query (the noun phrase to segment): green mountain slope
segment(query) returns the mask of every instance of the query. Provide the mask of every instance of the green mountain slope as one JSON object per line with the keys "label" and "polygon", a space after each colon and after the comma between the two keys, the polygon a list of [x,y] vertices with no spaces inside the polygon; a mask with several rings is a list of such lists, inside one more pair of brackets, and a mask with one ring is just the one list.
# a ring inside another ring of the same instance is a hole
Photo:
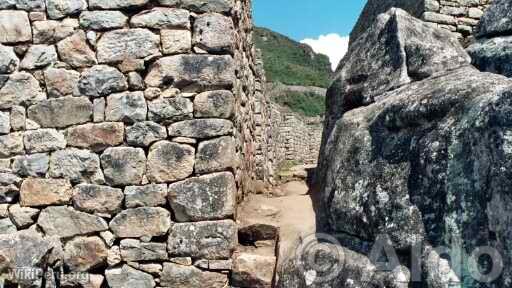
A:
{"label": "green mountain slope", "polygon": [[329,58],[324,55],[314,53],[312,49],[308,46],[297,42],[285,36],[265,28],[260,28],[256,27],[254,33],[254,40],[256,45],[262,52],[265,70],[268,82],[280,82],[284,84],[291,85],[327,87],[329,84],[331,73]]}

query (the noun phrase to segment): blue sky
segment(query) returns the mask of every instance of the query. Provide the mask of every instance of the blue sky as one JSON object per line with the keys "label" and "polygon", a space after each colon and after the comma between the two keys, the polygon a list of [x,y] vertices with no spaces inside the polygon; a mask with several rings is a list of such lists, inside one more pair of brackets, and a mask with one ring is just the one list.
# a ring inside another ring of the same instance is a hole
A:
{"label": "blue sky", "polygon": [[346,51],[346,47],[348,42],[348,36],[367,0],[253,0],[254,21],[256,25],[269,28],[275,31],[288,36],[294,40],[303,42],[309,44],[317,52],[325,54],[329,56],[334,68]]}

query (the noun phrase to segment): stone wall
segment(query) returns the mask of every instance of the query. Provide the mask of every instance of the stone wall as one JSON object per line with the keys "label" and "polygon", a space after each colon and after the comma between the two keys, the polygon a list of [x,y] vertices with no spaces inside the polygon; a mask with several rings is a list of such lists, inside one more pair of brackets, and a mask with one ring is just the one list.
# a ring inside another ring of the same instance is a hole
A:
{"label": "stone wall", "polygon": [[255,178],[255,97],[260,83],[251,36],[251,2],[246,0],[31,0],[0,0],[0,274],[0,279],[7,277],[9,283],[20,283],[25,287],[101,287],[226,287],[231,266],[231,257],[237,241],[237,230],[234,220],[237,195],[240,200]]}

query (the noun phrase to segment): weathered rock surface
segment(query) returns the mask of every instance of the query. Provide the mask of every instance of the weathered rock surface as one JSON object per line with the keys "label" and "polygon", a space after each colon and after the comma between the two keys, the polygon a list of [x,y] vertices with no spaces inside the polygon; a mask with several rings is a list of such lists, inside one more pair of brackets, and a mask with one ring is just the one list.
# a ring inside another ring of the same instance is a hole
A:
{"label": "weathered rock surface", "polygon": [[50,161],[50,168],[48,173],[50,177],[68,179],[73,183],[86,183],[103,184],[105,181],[100,165],[99,156],[87,150],[83,150],[72,148],[57,151],[51,154]]}
{"label": "weathered rock surface", "polygon": [[81,211],[91,213],[96,213],[104,215],[111,215],[121,211],[123,202],[124,195],[121,189],[112,188],[108,186],[103,186],[87,184],[81,184],[74,187],[72,199],[75,208]]}
{"label": "weathered rock surface", "polygon": [[194,23],[194,30],[193,41],[195,45],[207,51],[216,52],[231,51],[234,43],[234,25],[232,19],[217,13],[209,13],[198,16]]}
{"label": "weathered rock surface", "polygon": [[60,284],[62,288],[101,288],[104,281],[104,276],[96,274],[83,274],[83,272],[79,272],[75,274],[73,273],[63,275],[62,280],[61,278]]}
{"label": "weathered rock surface", "polygon": [[481,19],[478,28],[478,37],[490,37],[502,35],[508,35],[512,34],[512,4],[510,1],[502,0],[494,0]]}
{"label": "weathered rock surface", "polygon": [[97,62],[95,53],[90,48],[87,43],[86,36],[85,32],[80,30],[71,36],[66,38],[58,43],[57,46],[59,55],[62,60],[73,67],[78,68],[94,66]]}
{"label": "weathered rock surface", "polygon": [[8,218],[4,218],[6,219],[0,219],[0,235],[4,235],[16,233],[17,231],[17,229],[13,222]]}
{"label": "weathered rock surface", "polygon": [[180,222],[187,222],[224,219],[234,216],[236,188],[235,180],[232,174],[228,172],[224,172],[187,179],[181,182],[174,183],[169,186],[169,201],[174,211],[176,220]]}
{"label": "weathered rock surface", "polygon": [[6,109],[10,108],[15,105],[25,104],[29,104],[33,102],[46,99],[46,96],[42,92],[38,82],[31,74],[24,72],[19,72],[10,75],[8,79],[5,83],[0,89],[0,109]]}
{"label": "weathered rock surface", "polygon": [[61,21],[49,20],[41,21],[37,21],[33,22],[32,26],[33,30],[33,40],[35,44],[54,44],[65,38],[74,34],[75,29],[79,25],[72,19],[65,19]]}
{"label": "weathered rock surface", "polygon": [[15,157],[13,163],[12,168],[13,172],[21,176],[30,177],[40,177],[45,175],[48,170],[49,166],[49,158],[48,154],[40,153],[39,154],[35,154],[19,156]]}
{"label": "weathered rock surface", "polygon": [[148,102],[148,116],[149,120],[157,122],[167,123],[171,123],[179,121],[188,119],[192,119],[193,109],[193,104],[190,100],[183,97],[175,97],[171,98],[158,98],[155,100]]}
{"label": "weathered rock surface", "polygon": [[143,93],[144,92],[139,91],[135,92],[127,92],[123,93],[113,94],[107,97],[107,105],[105,113],[107,121],[120,121],[128,123],[133,123],[146,120],[147,112],[148,109],[146,103]]}
{"label": "weathered rock surface", "polygon": [[224,136],[214,139],[200,142],[196,155],[195,172],[198,173],[205,173],[222,171],[235,166],[236,156],[235,140],[230,136]]}
{"label": "weathered rock surface", "polygon": [[[200,13],[214,12],[221,13],[229,13],[234,6],[234,0],[211,0],[207,1],[201,0],[181,0],[181,7],[192,10],[192,11]],[[159,0],[162,5],[170,5],[169,2],[173,2],[173,0]]]}
{"label": "weathered rock surface", "polygon": [[44,75],[46,85],[49,97],[53,97],[57,98],[74,94],[78,94],[77,87],[80,76],[80,73],[72,70],[61,69],[55,68],[49,68],[45,70]]}
{"label": "weathered rock surface", "polygon": [[146,84],[149,86],[158,87],[162,85],[173,84],[177,87],[183,87],[192,84],[209,87],[210,86],[218,87],[231,86],[234,80],[234,61],[230,56],[192,55],[177,55],[161,58],[155,62],[145,79]]}
{"label": "weathered rock surface", "polygon": [[[108,230],[108,225],[102,218],[86,213],[77,211],[70,207],[62,206],[55,207],[48,207],[41,212],[38,220],[38,224],[47,236],[58,236],[61,238],[67,238],[79,235],[87,235],[96,232],[100,232]],[[73,222],[73,226],[69,224]]]}
{"label": "weathered rock surface", "polygon": [[0,43],[14,43],[30,41],[32,37],[32,32],[31,32],[29,19],[27,13],[23,11],[9,10],[2,10],[0,13]]}
{"label": "weathered rock surface", "polygon": [[87,29],[98,30],[106,30],[118,28],[122,28],[126,23],[128,19],[122,12],[118,11],[85,11],[80,14],[80,26]]}
{"label": "weathered rock surface", "polygon": [[91,118],[93,109],[93,105],[87,97],[64,97],[58,98],[40,101],[36,104],[29,107],[27,111],[28,117],[29,119],[34,121],[42,127],[58,128],[62,128],[73,125],[89,122]]}
{"label": "weathered rock surface", "polygon": [[142,59],[160,54],[159,49],[160,40],[159,36],[154,34],[148,30],[139,28],[132,29],[125,29],[106,32],[101,38],[97,46],[97,55],[99,63],[110,63],[121,62],[127,59]]}
{"label": "weathered rock surface", "polygon": [[0,157],[7,157],[19,154],[22,154],[24,148],[23,141],[23,134],[21,133],[12,133],[10,134],[4,135],[0,135]]}
{"label": "weathered rock surface", "polygon": [[38,130],[25,131],[23,139],[25,148],[28,153],[38,153],[55,151],[66,147],[66,139],[62,133],[54,129],[40,129]]}
{"label": "weathered rock surface", "polygon": [[0,111],[0,134],[8,134],[10,131],[11,130],[10,117],[9,113]]}
{"label": "weathered rock surface", "polygon": [[188,257],[208,259],[226,259],[230,258],[234,250],[236,243],[236,224],[231,220],[224,220],[220,221],[211,221],[191,223],[176,223],[171,226],[168,242],[168,250],[171,257]]}
{"label": "weathered rock surface", "polygon": [[30,70],[44,67],[56,62],[58,59],[57,52],[54,46],[39,44],[41,45],[33,45],[29,48],[20,64],[20,68]]}
{"label": "weathered rock surface", "polygon": [[10,206],[8,210],[11,219],[18,229],[24,229],[35,223],[40,211],[38,209],[26,207],[22,207],[17,204]]}
{"label": "weathered rock surface", "polygon": [[125,210],[117,215],[110,223],[110,228],[118,238],[129,238],[152,237],[165,235],[168,231],[171,225],[171,217],[169,212],[165,208],[145,207],[130,209]]}
{"label": "weathered rock surface", "polygon": [[188,120],[175,123],[170,125],[168,129],[169,136],[179,137],[202,138],[211,138],[211,137],[227,135],[231,133],[233,129],[233,124],[231,121],[220,119],[197,119],[193,120]]}
{"label": "weathered rock surface", "polygon": [[107,249],[105,244],[101,238],[96,236],[92,237],[77,237],[66,243],[64,250],[64,263],[72,272],[88,271],[95,268],[100,267],[106,263],[107,253]]}
{"label": "weathered rock surface", "polygon": [[234,111],[234,104],[235,100],[232,92],[225,90],[219,90],[215,91],[204,92],[199,94],[194,98],[194,116],[198,118],[229,118],[233,115]]}
{"label": "weathered rock surface", "polygon": [[162,50],[164,55],[170,55],[190,52],[192,45],[192,35],[190,31],[185,29],[165,29],[161,30],[161,34]]}
{"label": "weathered rock surface", "polygon": [[136,27],[148,28],[153,29],[168,29],[179,28],[190,29],[190,14],[188,10],[172,8],[154,8],[143,12],[132,17],[130,21],[131,26]]}
{"label": "weathered rock surface", "polygon": [[239,287],[269,288],[271,288],[273,283],[275,269],[277,260],[276,257],[265,256],[249,254],[250,253],[241,253],[235,257],[232,278],[232,282],[234,286]]}
{"label": "weathered rock surface", "polygon": [[58,19],[63,18],[69,15],[74,15],[78,14],[83,10],[87,9],[87,4],[86,0],[46,0],[47,6],[47,10],[48,14],[51,19]]}
{"label": "weathered rock surface", "polygon": [[[133,125],[126,128],[126,139],[128,144],[131,145],[141,147],[148,147],[153,143],[160,140],[164,140],[167,136],[167,131],[165,127],[158,124],[154,122],[148,121],[143,122],[139,122]],[[151,115],[149,118],[151,119]]]}
{"label": "weathered rock surface", "polygon": [[168,190],[166,184],[149,184],[151,185],[139,186],[129,186],[125,188],[125,205],[127,208],[146,207],[151,207],[162,206],[167,203],[167,196]]}
{"label": "weathered rock surface", "polygon": [[146,159],[144,150],[140,148],[122,147],[116,147],[114,148],[108,148],[101,156],[101,161],[106,181],[110,185],[114,186],[131,185],[136,185],[141,183],[146,169]]}
{"label": "weathered rock surface", "polygon": [[81,95],[95,97],[106,96],[116,92],[121,92],[128,89],[128,84],[126,79],[122,73],[115,68],[105,65],[97,65],[84,71],[81,76],[78,84],[78,88]]}
{"label": "weathered rock surface", "polygon": [[69,204],[72,194],[72,187],[68,180],[54,179],[42,179],[30,178],[25,180],[24,180],[21,186],[20,199],[21,206],[26,206],[33,207],[53,205]]}
{"label": "weathered rock surface", "polygon": [[120,242],[121,255],[122,259],[127,262],[146,261],[162,261],[168,259],[167,249],[165,243],[145,243],[138,240],[132,239],[125,239]]}
{"label": "weathered rock surface", "polygon": [[512,32],[510,36],[504,36],[487,39],[486,38],[480,39],[475,43],[468,47],[466,51],[468,52],[472,59],[472,64],[477,67],[480,71],[501,74],[507,77],[512,77],[512,67],[511,63],[512,57]]}
{"label": "weathered rock surface", "polygon": [[151,288],[155,287],[155,281],[151,275],[135,269],[127,265],[123,265],[122,268],[114,268],[106,270],[106,278],[109,286],[113,288],[123,288],[130,287]]}
{"label": "weathered rock surface", "polygon": [[143,6],[147,4],[150,0],[114,0],[110,1],[98,0],[89,0],[89,7],[93,9],[116,9],[133,8]]}
{"label": "weathered rock surface", "polygon": [[171,182],[184,179],[191,175],[193,173],[195,149],[189,145],[179,144],[167,141],[161,141],[152,145],[148,153],[147,170],[147,176],[150,181],[156,183],[160,183]]}
{"label": "weathered rock surface", "polygon": [[185,266],[173,263],[164,263],[161,280],[161,285],[168,287],[201,287],[222,288],[229,284],[227,275],[213,272],[203,271],[193,266]]}
{"label": "weathered rock surface", "polygon": [[95,151],[101,151],[109,147],[118,145],[123,143],[124,137],[124,123],[103,122],[105,123],[91,124],[86,124],[69,128],[66,135],[67,143],[70,146],[89,149]]}
{"label": "weathered rock surface", "polygon": [[18,67],[19,63],[20,63],[18,58],[14,52],[14,48],[6,46],[0,44],[0,74],[4,74],[13,73]]}

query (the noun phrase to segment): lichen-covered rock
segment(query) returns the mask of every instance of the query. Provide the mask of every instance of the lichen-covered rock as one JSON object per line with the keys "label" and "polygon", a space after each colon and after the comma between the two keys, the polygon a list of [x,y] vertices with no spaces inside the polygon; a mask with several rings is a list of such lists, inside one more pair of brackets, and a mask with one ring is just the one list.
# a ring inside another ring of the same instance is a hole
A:
{"label": "lichen-covered rock", "polygon": [[30,41],[32,38],[32,34],[29,20],[27,12],[22,11],[10,10],[0,10],[0,43],[14,43]]}
{"label": "lichen-covered rock", "polygon": [[128,209],[123,211],[113,218],[110,224],[110,228],[115,235],[120,238],[129,238],[152,237],[162,236],[167,233],[171,225],[171,217],[169,211],[163,208],[155,207],[139,207],[141,208]]}
{"label": "lichen-covered rock", "polygon": [[161,34],[162,50],[164,55],[171,55],[190,52],[192,45],[192,35],[190,31],[185,29],[165,29],[161,30]]}
{"label": "lichen-covered rock", "polygon": [[130,21],[131,26],[136,27],[148,28],[153,29],[166,29],[179,28],[190,29],[190,14],[188,10],[172,8],[153,8],[153,9],[142,12],[132,17]]}
{"label": "lichen-covered rock", "polygon": [[200,141],[196,156],[195,172],[203,174],[204,173],[222,171],[234,167],[236,163],[236,148],[234,139],[230,136],[224,136],[214,139],[201,142]]}
{"label": "lichen-covered rock", "polygon": [[86,183],[103,184],[105,181],[100,165],[99,156],[87,150],[81,150],[74,148],[69,148],[67,149],[57,151],[51,154],[50,161],[50,168],[48,173],[50,177],[68,179],[73,183]]}
{"label": "lichen-covered rock", "polygon": [[229,286],[229,281],[227,275],[220,273],[205,271],[203,271],[193,266],[186,266],[173,263],[164,263],[160,284],[166,287],[202,287],[221,288]]}
{"label": "lichen-covered rock", "polygon": [[25,148],[28,153],[38,153],[55,151],[66,147],[66,139],[62,133],[54,129],[41,129],[37,130],[33,130],[24,132],[24,144]]}
{"label": "lichen-covered rock", "polygon": [[177,87],[183,87],[191,84],[195,84],[207,87],[211,86],[220,87],[224,86],[228,87],[232,86],[235,77],[233,57],[225,55],[221,56],[203,55],[177,55],[161,58],[154,63],[145,79],[146,85],[156,87],[168,84],[173,84]]}
{"label": "lichen-covered rock", "polygon": [[49,166],[49,158],[48,154],[35,154],[19,156],[15,157],[13,163],[12,168],[15,173],[21,176],[30,177],[39,177],[44,176],[48,170]]}
{"label": "lichen-covered rock", "polygon": [[231,121],[220,119],[196,119],[192,120],[188,120],[175,123],[171,124],[168,128],[169,136],[178,137],[201,138],[210,138],[218,136],[228,135],[232,133],[233,128],[233,124]]}
{"label": "lichen-covered rock", "polygon": [[121,256],[123,260],[127,262],[148,261],[162,261],[168,259],[168,255],[165,243],[144,243],[139,240],[131,239],[125,239],[121,241],[120,246]]}
{"label": "lichen-covered rock", "polygon": [[45,95],[40,88],[39,83],[31,74],[24,72],[16,72],[18,73],[11,74],[8,79],[5,83],[0,89],[0,109],[6,109],[10,108],[15,105],[25,104],[29,104],[33,102],[46,99]]}
{"label": "lichen-covered rock", "polygon": [[4,135],[0,135],[0,157],[8,157],[19,154],[22,154],[24,150],[23,139],[23,134],[21,133],[12,133],[10,134]]}
{"label": "lichen-covered rock", "polygon": [[512,32],[512,5],[510,1],[504,0],[493,0],[489,8],[486,9],[485,13],[481,19],[478,28],[478,37],[485,37],[489,38],[494,36],[503,35],[510,35]]}
{"label": "lichen-covered rock", "polygon": [[231,51],[234,43],[234,39],[235,34],[233,20],[229,17],[216,13],[206,13],[197,17],[194,23],[194,30],[193,41],[195,45],[207,51],[214,52],[218,52]]}
{"label": "lichen-covered rock", "polygon": [[68,180],[56,179],[46,179],[30,178],[23,181],[20,192],[20,202],[21,206],[33,207],[53,205],[69,204],[72,194],[72,188],[70,183]]}
{"label": "lichen-covered rock", "polygon": [[120,121],[128,123],[134,123],[146,120],[148,108],[142,91],[138,91],[136,92],[127,92],[123,93],[113,94],[107,97],[107,105],[105,113],[107,121]]}
{"label": "lichen-covered rock", "polygon": [[114,288],[124,288],[128,287],[147,288],[151,288],[155,287],[155,281],[151,275],[135,269],[127,265],[123,265],[122,268],[113,268],[106,270],[106,277],[109,287]]}
{"label": "lichen-covered rock", "polygon": [[154,122],[148,121],[143,122],[139,122],[133,125],[126,128],[126,139],[128,144],[131,145],[141,147],[149,147],[153,143],[160,140],[164,140],[167,136],[167,131],[165,127],[158,124]]}
{"label": "lichen-covered rock", "polygon": [[108,148],[101,156],[101,161],[106,180],[108,184],[113,186],[136,185],[141,183],[146,169],[146,159],[144,150],[140,148],[122,147],[116,147],[112,148]]}
{"label": "lichen-covered rock", "polygon": [[221,221],[211,221],[191,223],[176,223],[172,225],[168,240],[168,250],[171,257],[188,257],[208,259],[229,259],[233,252],[237,241],[236,224],[231,220],[223,220]]}
{"label": "lichen-covered rock", "polygon": [[124,192],[125,196],[125,205],[127,208],[146,207],[151,207],[162,206],[167,203],[167,196],[168,190],[166,184],[149,184],[151,185],[139,186],[130,186],[126,187]]}
{"label": "lichen-covered rock", "polygon": [[264,256],[255,254],[241,253],[234,258],[233,270],[231,278],[234,286],[239,287],[269,288],[271,288],[273,284],[274,274],[277,260],[275,256]]}
{"label": "lichen-covered rock", "polygon": [[83,10],[87,10],[87,4],[86,0],[46,0],[47,6],[47,10],[48,14],[51,19],[59,19],[71,15],[79,14]]}
{"label": "lichen-covered rock", "polygon": [[183,97],[174,97],[172,98],[158,98],[155,100],[148,102],[148,116],[149,120],[166,124],[188,119],[192,119],[193,109],[193,104],[190,100]]}
{"label": "lichen-covered rock", "polygon": [[104,122],[105,123],[91,124],[86,124],[69,128],[67,131],[66,137],[68,145],[80,148],[90,149],[94,151],[101,151],[109,147],[118,145],[123,143],[124,137],[124,124],[120,123]]}
{"label": "lichen-covered rock", "polygon": [[217,90],[215,91],[210,91],[201,93],[197,95],[194,99],[194,116],[198,118],[229,118],[233,115],[234,111],[235,98],[232,92],[225,90]]}
{"label": "lichen-covered rock", "polygon": [[235,210],[236,186],[235,180],[233,176],[230,172],[225,172],[190,178],[183,181],[171,184],[168,189],[169,195],[169,201],[174,211],[176,220],[180,222],[189,222],[209,220],[216,220],[229,218],[234,215]]}
{"label": "lichen-covered rock", "polygon": [[85,11],[80,14],[80,26],[86,29],[99,30],[106,30],[118,28],[121,28],[127,23],[128,17],[119,11]]}
{"label": "lichen-covered rock", "polygon": [[87,184],[81,184],[74,187],[72,199],[74,206],[76,209],[84,212],[102,214],[111,215],[120,211],[122,207],[124,195],[121,189],[112,188],[108,186],[103,186]]}
{"label": "lichen-covered rock", "polygon": [[112,63],[121,62],[127,59],[143,59],[149,57],[160,55],[159,47],[160,43],[160,38],[147,29],[135,28],[133,29],[125,29],[106,32],[101,38],[97,45],[97,55],[99,63]]}
{"label": "lichen-covered rock", "polygon": [[84,71],[81,76],[78,84],[78,88],[81,95],[95,97],[106,96],[116,92],[121,92],[128,89],[128,84],[124,75],[116,68],[105,65],[97,65]]}
{"label": "lichen-covered rock", "polygon": [[102,9],[109,10],[107,9],[113,10],[117,9],[134,8],[144,6],[151,0],[114,0],[110,1],[100,0],[89,0],[89,7],[92,9]]}
{"label": "lichen-covered rock", "polygon": [[20,63],[18,58],[14,52],[14,48],[6,46],[0,44],[0,74],[4,74],[13,73],[18,67],[19,63]]}
{"label": "lichen-covered rock", "polygon": [[93,109],[93,105],[87,97],[60,97],[62,98],[49,99],[40,101],[36,104],[29,107],[27,111],[28,117],[29,119],[34,121],[42,127],[57,128],[62,128],[73,125],[89,122],[91,119]]}
{"label": "lichen-covered rock", "polygon": [[184,179],[191,175],[193,173],[195,149],[192,146],[165,141],[161,141],[152,145],[149,151],[147,165],[147,176],[150,181],[156,183],[160,183],[171,182]]}
{"label": "lichen-covered rock", "polygon": [[512,66],[511,62],[512,56],[512,31],[510,32],[511,36],[502,36],[488,39],[484,38],[480,39],[476,42],[468,47],[466,50],[472,59],[472,64],[477,67],[480,71],[501,74],[507,77],[512,77]]}
{"label": "lichen-covered rock", "polygon": [[8,210],[9,210],[9,215],[12,221],[16,226],[19,229],[24,229],[35,223],[35,221],[36,221],[40,211],[37,209],[26,207],[22,207],[18,204],[14,204],[16,205],[11,205]]}
{"label": "lichen-covered rock", "polygon": [[58,58],[56,48],[52,45],[45,45],[39,44],[41,45],[33,45],[29,48],[20,64],[20,68],[30,70],[47,66],[53,63],[57,62]]}
{"label": "lichen-covered rock", "polygon": [[66,243],[64,250],[64,263],[72,272],[84,272],[103,266],[106,262],[108,249],[101,238],[95,236],[93,237],[77,237]]}
{"label": "lichen-covered rock", "polygon": [[[77,211],[71,207],[61,206],[57,206],[55,207],[49,207],[41,211],[40,215],[38,219],[38,224],[47,236],[57,236],[61,238],[67,238],[79,235],[87,235],[92,233],[105,231],[108,230],[108,224],[100,217],[86,213]],[[73,226],[69,224],[73,222]]]}
{"label": "lichen-covered rock", "polygon": [[72,70],[63,69],[55,68],[49,68],[44,71],[44,77],[49,97],[55,97],[55,98],[78,94],[77,87],[80,76],[80,73]]}
{"label": "lichen-covered rock", "polygon": [[79,30],[79,31],[68,37],[62,40],[57,44],[58,52],[60,59],[75,68],[89,67],[97,64],[96,56],[87,43],[86,36],[84,31]]}
{"label": "lichen-covered rock", "polygon": [[50,20],[44,21],[36,21],[32,23],[33,33],[33,40],[35,44],[54,44],[67,37],[73,35],[75,30],[78,26],[78,23],[72,19],[68,18],[61,21]]}

